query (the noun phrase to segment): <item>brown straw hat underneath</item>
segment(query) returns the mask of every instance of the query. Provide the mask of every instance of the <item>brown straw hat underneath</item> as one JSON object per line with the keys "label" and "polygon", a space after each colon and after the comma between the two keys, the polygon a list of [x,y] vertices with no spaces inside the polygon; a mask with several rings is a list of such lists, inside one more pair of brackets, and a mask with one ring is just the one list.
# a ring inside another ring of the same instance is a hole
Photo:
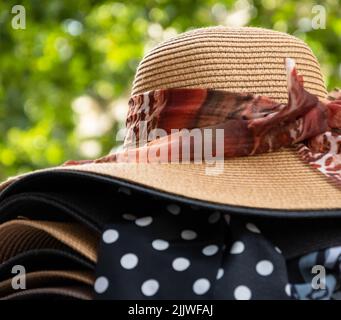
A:
{"label": "brown straw hat underneath", "polygon": [[1,224],[0,229],[0,263],[1,263],[21,252],[35,248],[63,248],[63,246],[67,246],[93,262],[97,262],[97,250],[98,240],[96,236],[90,233],[88,229],[77,224],[45,221],[20,220],[16,219]]}
{"label": "brown straw hat underneath", "polygon": [[[71,284],[92,286],[94,282],[94,276],[91,272],[87,272],[78,270],[46,270],[42,271],[29,272],[25,274],[26,286],[27,284],[26,290],[40,288],[55,286],[63,286]],[[0,282],[0,298],[11,294],[15,292],[15,290],[12,285],[13,278],[10,278]]]}
{"label": "brown straw hat underneath", "polygon": [[[327,93],[321,73],[319,64],[309,47],[302,41],[292,36],[279,32],[257,28],[237,28],[213,27],[190,31],[161,44],[146,55],[138,67],[133,86],[132,94],[138,94],[151,90],[166,88],[205,88],[218,89],[235,92],[245,92],[267,96],[279,102],[287,102],[288,95],[285,70],[283,64],[285,58],[295,59],[299,73],[304,76],[304,86],[306,90],[322,98],[326,97]],[[85,171],[114,177],[169,193],[192,199],[202,200],[225,205],[270,209],[293,209],[298,210],[341,209],[341,191],[321,174],[302,162],[293,150],[286,149],[281,151],[262,155],[227,159],[224,163],[224,172],[214,176],[205,174],[206,164],[131,164],[101,163],[55,168],[51,170],[69,170]]]}

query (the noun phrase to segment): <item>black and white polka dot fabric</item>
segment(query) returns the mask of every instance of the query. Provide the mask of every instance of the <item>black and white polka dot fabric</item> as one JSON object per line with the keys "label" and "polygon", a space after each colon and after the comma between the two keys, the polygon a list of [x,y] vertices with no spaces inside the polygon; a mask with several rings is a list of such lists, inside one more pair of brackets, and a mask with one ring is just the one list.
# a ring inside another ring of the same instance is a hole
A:
{"label": "black and white polka dot fabric", "polygon": [[238,300],[261,299],[289,299],[290,292],[288,284],[285,261],[279,249],[266,240],[258,226],[247,218],[231,216],[217,211],[203,210],[187,205],[162,201],[154,201],[147,213],[136,211],[123,213],[113,219],[113,223],[105,227],[102,236],[97,267],[97,278],[94,286],[97,299],[234,299]]}
{"label": "black and white polka dot fabric", "polygon": [[[233,299],[237,300],[260,299],[341,299],[341,216],[336,212],[325,216],[326,212],[279,212],[252,210],[222,206],[216,212],[217,206],[180,198],[110,178],[95,175],[61,171],[36,173],[19,180],[3,191],[0,198],[0,215],[3,223],[24,214],[25,219],[75,222],[86,226],[96,239],[101,239],[98,249],[94,290],[96,299]],[[325,277],[318,280],[325,288],[316,289],[311,286],[316,280],[315,266],[324,267]],[[50,264],[40,257],[38,261],[48,268]],[[85,269],[93,269],[93,265],[89,262]]]}

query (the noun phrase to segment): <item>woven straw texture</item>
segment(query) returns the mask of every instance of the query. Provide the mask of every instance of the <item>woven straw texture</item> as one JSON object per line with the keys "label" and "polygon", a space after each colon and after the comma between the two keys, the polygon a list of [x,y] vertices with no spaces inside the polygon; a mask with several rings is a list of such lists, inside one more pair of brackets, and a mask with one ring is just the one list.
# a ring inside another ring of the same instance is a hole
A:
{"label": "woven straw texture", "polygon": [[[94,282],[94,275],[90,272],[71,270],[73,271],[63,270],[46,270],[42,271],[38,271],[32,272],[25,274],[25,278],[28,289],[34,288],[45,287],[53,285],[58,286],[68,284],[77,285],[86,285],[91,286]],[[0,282],[0,297],[11,294],[11,293],[16,292],[12,285],[12,278]]]}
{"label": "woven straw texture", "polygon": [[[265,95],[281,102],[287,102],[287,91],[284,58],[295,58],[298,70],[304,77],[306,89],[322,98],[326,97],[326,91],[318,62],[309,47],[302,41],[292,36],[279,32],[257,28],[237,28],[213,27],[190,31],[159,45],[146,55],[139,65],[133,85],[132,94],[163,88],[191,88],[200,87]],[[221,204],[270,209],[293,209],[298,210],[341,209],[341,190],[327,180],[324,176],[301,161],[293,150],[284,150],[279,152],[250,157],[233,158],[225,161],[223,173],[213,177],[205,174],[205,165],[189,164],[92,164],[70,167],[66,170],[75,170],[88,171],[120,178],[159,190],[194,199],[204,200]]]}
{"label": "woven straw texture", "polygon": [[287,101],[286,76],[284,69],[284,59],[288,57],[295,59],[297,63],[297,70],[304,75],[306,89],[311,92],[321,97],[326,97],[326,91],[318,62],[309,47],[302,41],[292,36],[283,33],[257,28],[237,28],[213,27],[200,29],[185,33],[172,40],[162,43],[145,56],[138,67],[133,86],[132,94],[138,94],[159,88],[194,88],[198,87],[224,90],[236,92],[244,92],[265,95],[281,102]]}
{"label": "woven straw texture", "polygon": [[0,227],[0,263],[3,262],[21,252],[34,248],[61,248],[65,245],[86,257],[93,262],[96,262],[97,258],[97,251],[98,239],[94,236],[85,228],[79,225],[75,224],[55,222],[43,221],[17,220],[13,220],[2,224]]}

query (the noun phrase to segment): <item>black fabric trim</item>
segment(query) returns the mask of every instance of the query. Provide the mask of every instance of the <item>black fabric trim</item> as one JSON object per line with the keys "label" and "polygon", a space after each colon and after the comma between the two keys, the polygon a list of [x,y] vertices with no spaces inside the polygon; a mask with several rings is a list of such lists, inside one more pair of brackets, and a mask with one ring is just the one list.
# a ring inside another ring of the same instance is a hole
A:
{"label": "black fabric trim", "polygon": [[87,215],[82,212],[80,208],[75,207],[68,203],[63,202],[60,198],[45,193],[45,194],[23,192],[18,194],[12,195],[2,201],[0,205],[0,224],[10,219],[14,216],[27,216],[29,212],[33,212],[35,220],[46,220],[61,221],[65,222],[65,218],[70,220],[70,217],[88,227],[97,233],[101,231],[101,227],[97,222]]}
{"label": "black fabric trim", "polygon": [[[88,172],[84,172],[73,170],[62,170],[58,171],[51,171],[39,172],[25,176],[6,187],[0,194],[0,203],[6,198],[15,193],[35,190],[39,190],[39,183],[44,179],[48,179],[51,186],[55,183],[52,179],[63,179],[76,178],[83,179],[90,182],[99,182],[107,184],[114,184],[147,194],[152,196],[156,196],[166,200],[179,201],[190,205],[199,206],[203,208],[218,210],[227,212],[231,214],[235,214],[247,216],[256,216],[263,217],[295,219],[306,218],[330,218],[341,217],[341,209],[307,210],[290,210],[268,209],[237,206],[219,204],[212,202],[197,200],[161,191],[114,177]],[[82,188],[86,188],[86,184],[78,183],[77,187],[80,192]],[[70,181],[66,180],[58,183],[66,184]]]}

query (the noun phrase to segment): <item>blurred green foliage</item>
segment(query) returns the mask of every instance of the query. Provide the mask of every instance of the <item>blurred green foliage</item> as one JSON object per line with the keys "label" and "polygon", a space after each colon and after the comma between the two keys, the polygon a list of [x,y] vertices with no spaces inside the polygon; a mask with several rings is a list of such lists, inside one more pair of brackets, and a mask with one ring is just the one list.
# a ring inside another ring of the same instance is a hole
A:
{"label": "blurred green foliage", "polygon": [[[0,1],[0,179],[29,170],[61,164],[64,160],[99,156],[108,152],[115,145],[115,133],[122,127],[131,83],[137,64],[145,52],[158,42],[191,28],[220,24],[260,26],[294,34],[309,43],[321,63],[328,89],[341,85],[341,5],[339,0],[312,1],[276,0],[240,0],[236,1],[188,0],[128,1],[124,2],[85,0],[37,0],[17,1]],[[312,7],[320,3],[325,7],[327,15],[326,29],[318,30],[311,29]],[[13,30],[11,23],[13,16],[10,9],[18,3],[26,8],[26,30]]]}

